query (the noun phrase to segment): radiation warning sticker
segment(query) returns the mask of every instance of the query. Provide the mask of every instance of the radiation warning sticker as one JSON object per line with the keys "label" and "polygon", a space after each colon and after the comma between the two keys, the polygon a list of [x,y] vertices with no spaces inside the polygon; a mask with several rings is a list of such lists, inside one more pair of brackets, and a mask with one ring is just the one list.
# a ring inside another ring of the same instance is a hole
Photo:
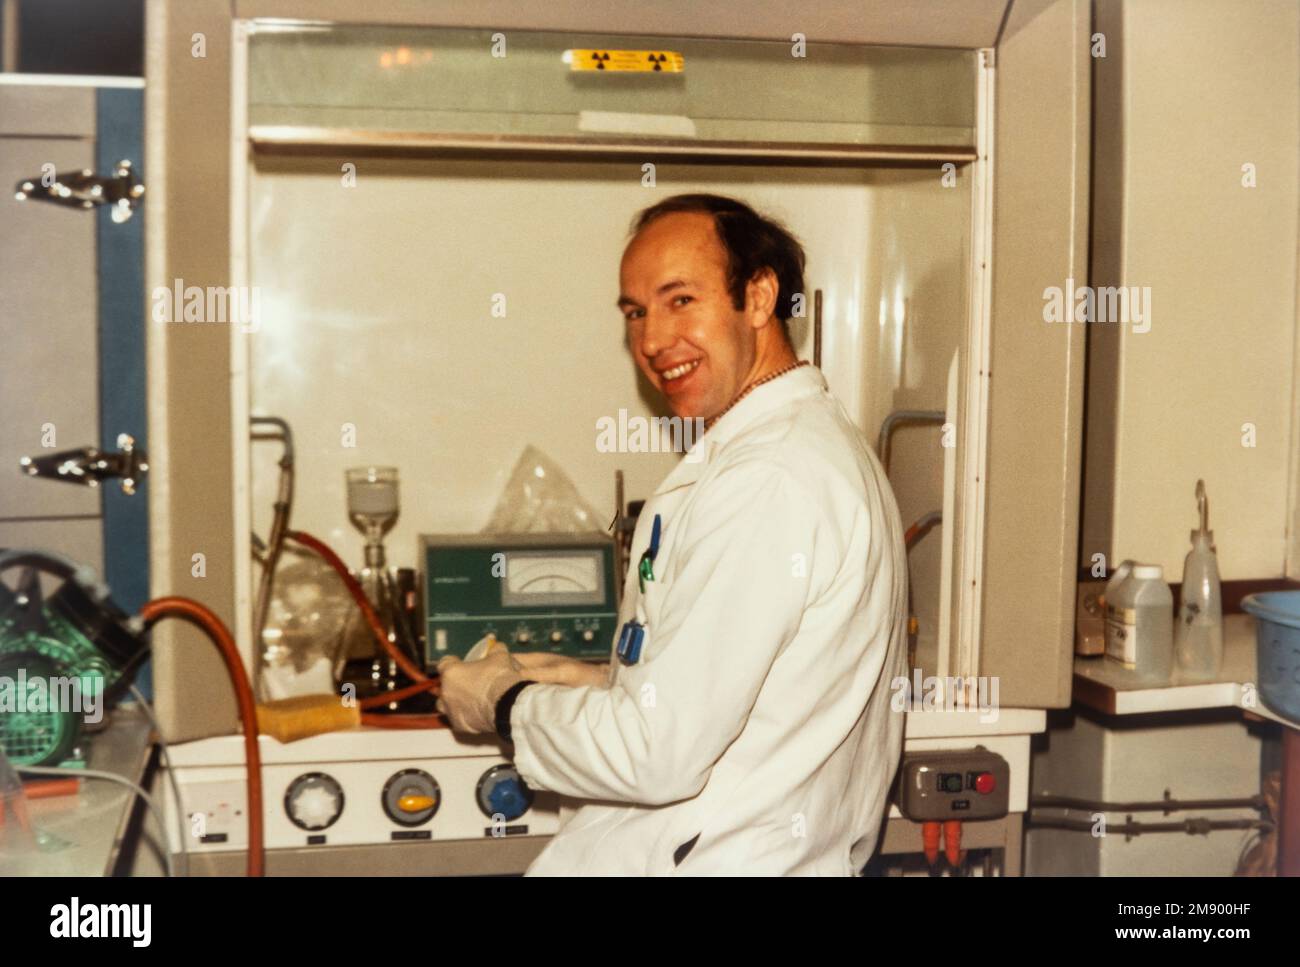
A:
{"label": "radiation warning sticker", "polygon": [[564,59],[572,71],[646,72],[679,73],[684,72],[684,58],[680,53],[671,51],[597,49],[574,49],[565,51]]}

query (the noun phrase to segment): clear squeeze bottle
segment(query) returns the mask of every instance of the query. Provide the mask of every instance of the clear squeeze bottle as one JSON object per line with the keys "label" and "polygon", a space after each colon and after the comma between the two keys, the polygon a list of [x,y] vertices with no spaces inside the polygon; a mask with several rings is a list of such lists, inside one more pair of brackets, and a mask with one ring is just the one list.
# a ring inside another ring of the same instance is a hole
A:
{"label": "clear squeeze bottle", "polygon": [[1200,528],[1191,532],[1192,548],[1185,558],[1180,609],[1175,631],[1175,657],[1180,678],[1205,681],[1217,678],[1222,668],[1223,652],[1223,634],[1220,578],[1212,533],[1208,528],[1208,501],[1203,480],[1198,480],[1196,488]]}

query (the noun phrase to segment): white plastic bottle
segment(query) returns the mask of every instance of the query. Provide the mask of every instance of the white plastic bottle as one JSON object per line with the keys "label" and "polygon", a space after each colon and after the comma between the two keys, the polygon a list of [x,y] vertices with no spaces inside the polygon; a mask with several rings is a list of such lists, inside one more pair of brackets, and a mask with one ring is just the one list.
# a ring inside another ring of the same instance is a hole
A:
{"label": "white plastic bottle", "polygon": [[1134,564],[1128,576],[1112,593],[1109,589],[1106,598],[1106,657],[1118,662],[1131,673],[1134,684],[1162,686],[1170,682],[1173,670],[1173,594],[1163,578],[1163,568],[1158,565]]}
{"label": "white plastic bottle", "polygon": [[1126,559],[1112,574],[1105,587],[1103,596],[1104,656],[1123,663],[1126,646],[1125,640],[1127,633],[1122,613],[1116,605],[1120,598],[1120,589],[1131,576],[1132,569],[1135,563],[1132,559]]}
{"label": "white plastic bottle", "polygon": [[1213,541],[1213,532],[1208,529],[1208,501],[1203,480],[1198,480],[1196,490],[1201,527],[1191,532],[1192,547],[1185,559],[1179,616],[1175,632],[1175,656],[1180,678],[1191,681],[1213,680],[1220,675],[1223,658],[1223,632],[1220,576]]}
{"label": "white plastic bottle", "polygon": [[1113,598],[1121,584],[1130,576],[1132,569],[1136,562],[1131,559],[1125,559],[1113,572],[1104,589],[1103,599],[1108,600]]}

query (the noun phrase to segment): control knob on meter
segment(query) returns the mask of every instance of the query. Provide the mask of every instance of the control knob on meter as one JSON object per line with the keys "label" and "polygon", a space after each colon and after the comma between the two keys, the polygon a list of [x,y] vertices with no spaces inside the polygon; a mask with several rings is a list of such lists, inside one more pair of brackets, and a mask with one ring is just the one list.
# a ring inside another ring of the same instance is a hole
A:
{"label": "control knob on meter", "polygon": [[550,638],[550,642],[557,644],[562,643],[564,639],[563,633],[559,630],[551,631]]}
{"label": "control knob on meter", "polygon": [[492,767],[480,778],[477,789],[477,798],[480,809],[490,820],[499,817],[508,822],[521,817],[532,805],[534,794],[513,766],[503,764]]}
{"label": "control knob on meter", "polygon": [[301,829],[313,832],[324,830],[335,823],[343,811],[344,803],[343,790],[336,780],[323,772],[306,773],[294,780],[285,794],[284,805],[290,820]]}
{"label": "control knob on meter", "polygon": [[423,770],[411,768],[397,772],[386,782],[381,795],[381,806],[390,819],[402,826],[413,827],[426,823],[438,810],[441,799],[440,786],[433,777]]}

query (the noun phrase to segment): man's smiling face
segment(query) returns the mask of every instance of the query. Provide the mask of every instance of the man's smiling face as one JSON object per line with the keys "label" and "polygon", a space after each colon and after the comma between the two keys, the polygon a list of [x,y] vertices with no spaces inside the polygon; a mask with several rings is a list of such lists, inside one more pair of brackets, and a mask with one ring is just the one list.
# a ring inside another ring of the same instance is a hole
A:
{"label": "man's smiling face", "polygon": [[674,415],[709,419],[722,411],[745,386],[756,361],[757,323],[770,317],[774,294],[766,283],[748,286],[752,296],[744,310],[735,308],[727,283],[727,254],[709,213],[677,212],[657,218],[636,235],[626,249],[621,263],[619,307],[625,318],[629,345],[640,370],[665,397]]}

